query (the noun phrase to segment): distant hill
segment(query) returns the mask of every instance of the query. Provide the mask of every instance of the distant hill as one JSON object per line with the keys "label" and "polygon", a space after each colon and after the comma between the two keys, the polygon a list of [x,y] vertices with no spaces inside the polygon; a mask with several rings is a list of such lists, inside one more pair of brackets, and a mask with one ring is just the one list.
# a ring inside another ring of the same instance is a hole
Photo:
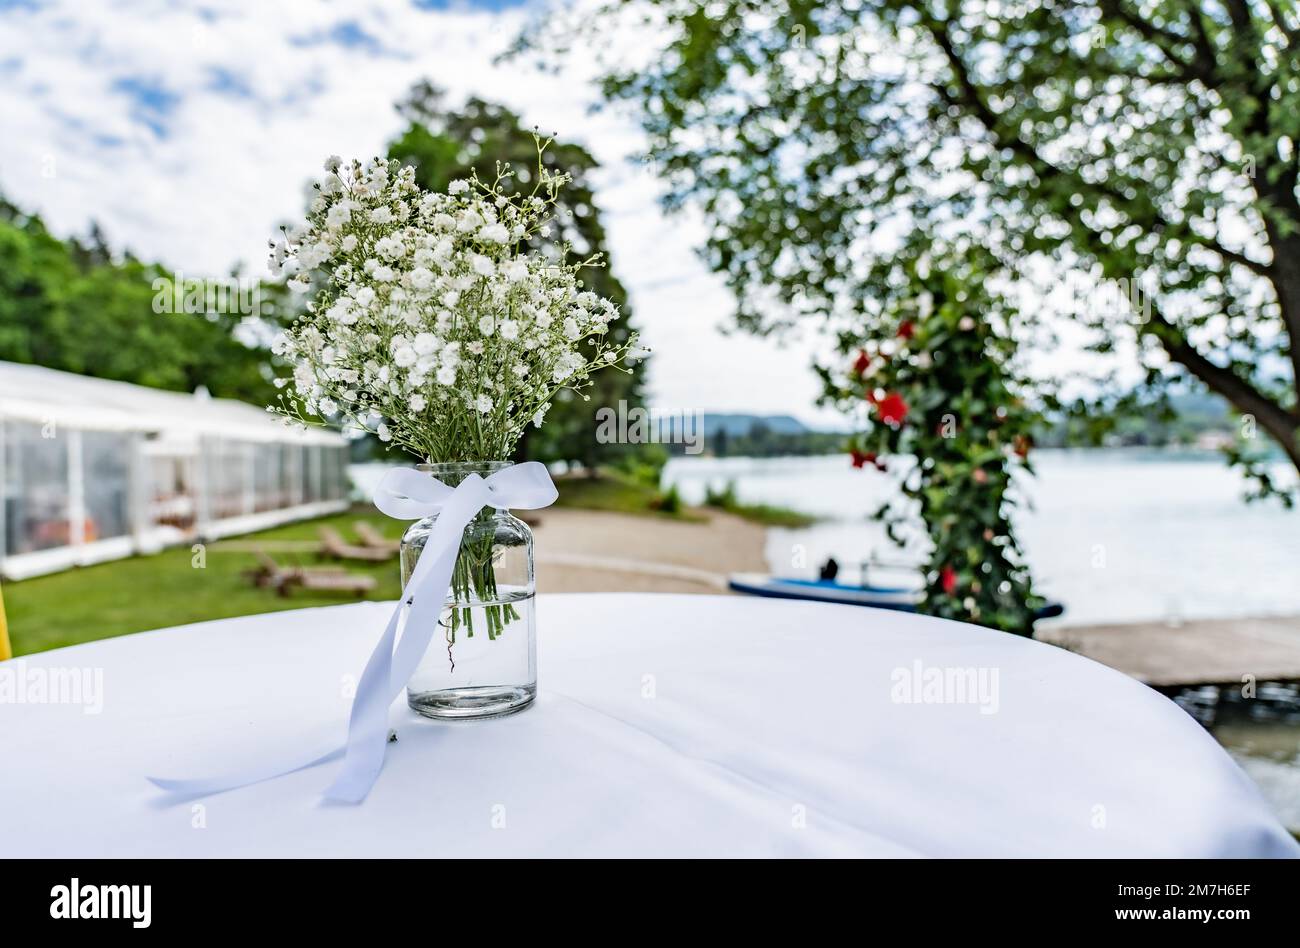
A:
{"label": "distant hill", "polygon": [[1069,414],[1049,420],[1035,440],[1042,447],[1085,447],[1100,444],[1110,446],[1193,446],[1205,448],[1217,448],[1234,440],[1239,424],[1229,404],[1219,396],[1212,393],[1182,390],[1167,393],[1167,413],[1160,403],[1129,405],[1110,413],[1092,414],[1086,417]]}
{"label": "distant hill", "polygon": [[1207,392],[1185,392],[1172,394],[1170,400],[1175,411],[1179,417],[1191,423],[1229,427],[1234,424],[1231,406],[1220,396]]}
{"label": "distant hill", "polygon": [[795,418],[788,415],[763,415],[736,413],[705,413],[704,418],[704,433],[707,438],[724,431],[727,435],[749,435],[753,428],[760,425],[775,434],[790,435],[802,434],[812,430]]}
{"label": "distant hill", "polygon": [[[793,416],[740,413],[705,413],[702,422],[703,444],[706,453],[716,456],[740,456],[753,457],[814,455],[837,452],[842,449],[845,435],[841,433],[813,430]],[[671,453],[682,453],[685,446],[678,444],[668,444]]]}

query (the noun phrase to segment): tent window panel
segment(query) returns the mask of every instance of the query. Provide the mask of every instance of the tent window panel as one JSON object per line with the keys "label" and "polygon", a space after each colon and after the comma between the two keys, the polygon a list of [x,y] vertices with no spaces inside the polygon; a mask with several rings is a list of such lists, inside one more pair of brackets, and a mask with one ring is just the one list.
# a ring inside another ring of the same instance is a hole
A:
{"label": "tent window panel", "polygon": [[299,475],[300,491],[299,496],[302,503],[308,503],[314,500],[311,448],[303,445],[299,450]]}
{"label": "tent window panel", "polygon": [[345,447],[334,448],[333,453],[337,471],[337,499],[346,499],[350,492],[350,483],[347,469],[349,450]]}
{"label": "tent window panel", "polygon": [[129,436],[121,433],[85,431],[82,435],[83,486],[86,517],[85,538],[87,542],[126,535],[130,529],[130,458],[132,443]]}
{"label": "tent window panel", "polygon": [[283,506],[287,507],[296,505],[299,484],[300,448],[296,445],[283,444],[278,446],[280,458],[279,469],[279,487],[283,501]]}
{"label": "tent window panel", "polygon": [[341,453],[339,449],[331,447],[322,448],[324,469],[324,499],[333,501],[339,499],[343,496],[342,483],[342,474],[339,463]]}
{"label": "tent window panel", "polygon": [[211,517],[216,521],[240,516],[245,513],[247,463],[243,444],[221,441],[213,444],[209,459]]}
{"label": "tent window panel", "polygon": [[323,466],[322,462],[323,449],[317,445],[312,445],[304,448],[304,502],[311,503],[322,500]]}
{"label": "tent window panel", "polygon": [[289,500],[284,494],[280,470],[281,466],[281,455],[280,446],[273,444],[256,444],[254,448],[254,509],[259,512],[279,509],[289,505]]}
{"label": "tent window panel", "polygon": [[47,430],[34,424],[11,422],[6,427],[5,476],[5,550],[10,555],[66,546],[70,541],[70,520],[69,471],[67,445],[59,430],[51,425]]}
{"label": "tent window panel", "polygon": [[148,500],[146,519],[150,526],[165,526],[185,530],[191,528],[196,518],[197,510],[195,495],[194,474],[190,457],[173,454],[157,454],[149,458],[147,475],[149,479]]}
{"label": "tent window panel", "polygon": [[326,501],[334,499],[334,480],[333,449],[322,447],[320,451],[321,470],[321,499]]}

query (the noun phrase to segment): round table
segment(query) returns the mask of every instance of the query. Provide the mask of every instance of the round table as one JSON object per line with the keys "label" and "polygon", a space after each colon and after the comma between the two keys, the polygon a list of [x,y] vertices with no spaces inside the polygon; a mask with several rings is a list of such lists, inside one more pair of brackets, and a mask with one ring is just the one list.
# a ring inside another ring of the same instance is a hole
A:
{"label": "round table", "polygon": [[145,775],[199,776],[281,756],[307,739],[344,732],[353,685],[392,605],[364,603],[211,622],[107,640],[0,663],[11,682],[103,673],[97,701],[43,704],[29,687],[23,703],[0,703],[0,856],[1089,856],[1296,856],[1300,848],[1272,816],[1256,788],[1206,732],[1169,700],[1119,673],[1053,646],[949,621],[875,609],[731,597],[609,594],[542,596],[538,604],[540,688],[535,706],[511,717],[470,724],[442,724],[417,717],[399,699],[390,717],[398,735],[371,795],[357,807],[320,802],[337,762],[199,800],[176,800],[146,782]]}

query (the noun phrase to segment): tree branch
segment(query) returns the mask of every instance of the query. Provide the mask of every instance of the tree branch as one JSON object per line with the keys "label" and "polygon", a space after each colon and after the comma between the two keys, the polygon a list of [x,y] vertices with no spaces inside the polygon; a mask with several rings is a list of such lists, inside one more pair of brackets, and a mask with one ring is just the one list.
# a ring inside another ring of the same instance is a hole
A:
{"label": "tree branch", "polygon": [[[1212,54],[1207,60],[1204,49],[1192,36],[1185,36],[1152,23],[1125,7],[1122,0],[1098,0],[1097,5],[1103,14],[1121,22],[1136,32],[1160,51],[1178,70],[1188,80],[1197,80],[1207,88],[1217,88],[1221,83],[1213,68],[1214,60]],[[1195,51],[1190,60],[1178,54],[1176,47],[1190,44]]]}
{"label": "tree branch", "polygon": [[[964,61],[956,50],[949,32],[950,21],[937,21],[930,24],[932,34],[944,52],[961,89],[961,97],[954,100],[947,87],[938,84],[932,87],[952,104],[964,106],[972,111],[999,145],[1016,153],[1042,178],[1053,177],[1070,180],[1079,191],[1090,190],[1104,196],[1121,208],[1130,205],[1131,201],[1118,191],[1104,184],[1084,181],[1077,173],[1054,164],[1041,156],[1035,147],[1022,139],[1018,133],[1004,131],[998,116],[984,99],[971,77]],[[1272,279],[1272,264],[1255,260],[1241,252],[1225,247],[1217,240],[1195,234],[1189,230],[1181,239],[1212,251],[1228,262],[1238,264],[1261,276]],[[1150,227],[1157,230],[1170,230],[1175,226],[1152,205]]]}
{"label": "tree branch", "polygon": [[1172,360],[1182,365],[1214,391],[1221,395],[1243,412],[1253,415],[1261,426],[1277,441],[1294,465],[1300,468],[1300,415],[1288,411],[1240,376],[1208,359],[1190,343],[1180,329],[1172,323],[1152,303],[1150,319],[1143,330],[1156,338]]}
{"label": "tree branch", "polygon": [[[1151,321],[1139,329],[1156,337],[1170,357],[1241,410],[1254,415],[1262,426],[1277,440],[1293,463],[1300,469],[1300,419],[1234,372],[1217,365],[1196,349],[1181,330],[1153,309]],[[1081,181],[1078,176],[1049,162],[1017,134],[1004,131],[997,115],[984,99],[952,41],[949,21],[939,20],[927,24],[949,63],[962,93],[955,100],[946,86],[936,86],[936,90],[948,101],[972,111],[999,146],[1013,151],[1042,178],[1053,175],[1076,182],[1081,189],[1090,188],[1117,201],[1124,200],[1114,189]],[[1217,241],[1191,237],[1226,260],[1240,264],[1271,280],[1274,276],[1272,265],[1259,262],[1223,247]],[[1153,208],[1153,223],[1162,229],[1172,226]],[[1275,286],[1281,299],[1281,288]],[[1298,354],[1293,344],[1292,355]]]}

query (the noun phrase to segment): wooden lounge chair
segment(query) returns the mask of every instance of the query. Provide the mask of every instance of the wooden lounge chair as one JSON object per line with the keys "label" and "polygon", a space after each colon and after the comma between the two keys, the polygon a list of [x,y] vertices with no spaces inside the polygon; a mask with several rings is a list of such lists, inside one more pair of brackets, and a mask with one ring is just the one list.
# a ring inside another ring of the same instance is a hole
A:
{"label": "wooden lounge chair", "polygon": [[307,590],[330,591],[362,595],[376,586],[376,580],[370,576],[349,573],[341,567],[321,567],[317,568],[283,567],[265,552],[257,552],[258,567],[248,571],[244,574],[258,586],[275,588],[280,596],[288,596],[292,588],[296,586]]}
{"label": "wooden lounge chair", "polygon": [[387,550],[390,554],[400,551],[400,541],[387,539],[370,523],[363,521],[356,521],[354,525],[354,529],[359,537],[363,546],[369,548]]}
{"label": "wooden lounge chair", "polygon": [[349,544],[337,531],[328,527],[321,527],[317,530],[322,541],[322,554],[337,559],[349,559],[372,562],[381,562],[390,559],[396,551]]}
{"label": "wooden lounge chair", "polygon": [[[257,560],[257,566],[243,571],[242,575],[253,584],[262,587],[278,588],[295,580],[304,572],[303,568],[295,566],[287,567],[281,566],[268,552],[258,549],[254,554]],[[322,567],[313,569],[312,572],[337,574],[345,572],[341,567]]]}

